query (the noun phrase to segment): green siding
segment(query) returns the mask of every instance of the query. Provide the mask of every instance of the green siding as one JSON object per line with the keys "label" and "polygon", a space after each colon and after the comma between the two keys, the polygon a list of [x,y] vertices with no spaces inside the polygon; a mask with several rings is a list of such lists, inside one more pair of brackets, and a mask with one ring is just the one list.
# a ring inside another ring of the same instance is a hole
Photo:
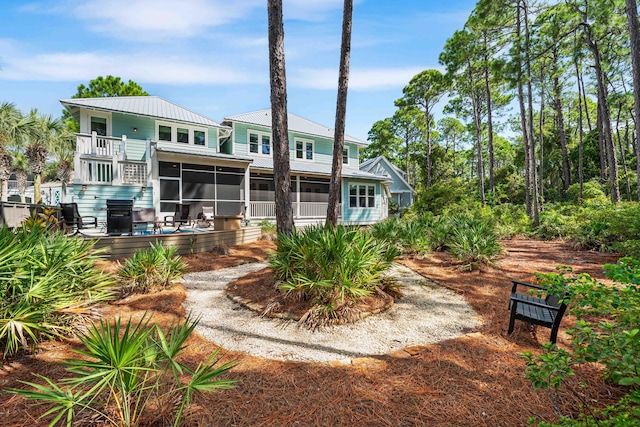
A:
{"label": "green siding", "polygon": [[[120,137],[127,134],[127,138],[133,139],[146,140],[146,139],[155,140],[155,120],[145,117],[113,113],[112,118],[113,122],[112,127],[113,136]],[[132,131],[136,128],[137,132]]]}
{"label": "green siding", "polygon": [[209,128],[208,131],[208,137],[207,135],[208,141],[208,148],[210,148],[217,152],[218,149],[218,145],[217,147],[218,141],[218,129],[214,128]]}
{"label": "green siding", "polygon": [[91,185],[89,184],[86,191],[81,191],[81,185],[74,185],[71,191],[72,201],[78,204],[78,209],[81,216],[97,216],[99,224],[106,222],[106,201],[109,199],[120,199],[127,200],[134,199],[134,208],[146,208],[153,207],[153,192],[151,187],[148,187],[145,193],[143,194],[140,186],[122,186],[100,185]]}

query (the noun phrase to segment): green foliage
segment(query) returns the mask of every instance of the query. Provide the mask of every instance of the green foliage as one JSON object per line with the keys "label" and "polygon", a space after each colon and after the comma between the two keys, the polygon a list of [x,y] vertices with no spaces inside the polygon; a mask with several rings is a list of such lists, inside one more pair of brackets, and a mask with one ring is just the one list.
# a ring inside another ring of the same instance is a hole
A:
{"label": "green foliage", "polygon": [[431,212],[437,215],[442,214],[450,205],[462,204],[469,199],[470,194],[473,190],[458,177],[447,182],[442,182],[434,184],[430,189],[418,190],[414,204],[409,209],[419,212]]}
{"label": "green foliage", "polygon": [[567,189],[566,196],[568,201],[577,205],[587,201],[597,202],[603,204],[608,204],[608,199],[600,184],[596,181],[588,181],[583,183],[583,190],[582,197],[580,197],[580,187],[579,183],[574,183]]}
{"label": "green foliage", "polygon": [[261,229],[261,234],[275,235],[277,231],[276,225],[275,223],[268,220],[269,219],[265,219],[258,223],[258,225]]}
{"label": "green foliage", "polygon": [[270,257],[270,264],[274,271],[277,280],[281,281],[279,288],[285,291],[298,294],[303,298],[312,298],[317,304],[324,307],[324,317],[330,317],[339,307],[371,294],[389,269],[394,259],[400,253],[395,247],[374,238],[367,232],[355,228],[318,226],[313,226],[300,231],[294,231],[290,236],[278,235],[276,252]]}
{"label": "green foliage", "polygon": [[[67,370],[74,375],[57,383],[47,377],[37,376],[47,384],[23,382],[33,389],[13,389],[9,391],[51,406],[41,417],[53,416],[50,426],[62,421],[68,426],[77,425],[91,418],[117,426],[138,426],[143,417],[153,420],[149,424],[167,425],[172,421],[174,426],[180,425],[184,412],[196,394],[232,388],[235,380],[218,379],[234,366],[233,362],[219,363],[218,349],[204,362],[193,369],[179,362],[180,354],[197,324],[189,315],[184,323],[172,326],[165,334],[158,325],[150,325],[148,319],[143,318],[139,324],[134,325],[131,320],[124,327],[118,318],[113,326],[106,322],[101,322],[79,337],[84,348],[76,350],[80,357],[66,360]],[[166,407],[170,410],[161,411],[157,409]]]}
{"label": "green foliage", "polygon": [[415,218],[408,216],[401,220],[394,218],[390,218],[382,222],[374,224],[370,230],[371,235],[376,239],[383,241],[390,245],[395,246],[402,254],[412,254],[425,255],[430,251],[429,231],[431,227],[431,220],[427,217]]}
{"label": "green foliage", "polygon": [[151,248],[136,251],[132,257],[126,260],[124,265],[118,271],[118,276],[124,283],[126,292],[143,293],[156,289],[165,289],[169,287],[173,281],[177,279],[188,270],[188,266],[180,256],[176,255],[177,247],[173,246],[164,246],[160,241],[155,244],[151,244]]}
{"label": "green foliage", "polygon": [[447,244],[449,253],[463,262],[465,268],[472,269],[481,264],[493,264],[495,260],[503,251],[496,234],[488,224],[481,220],[463,216],[453,217],[450,223],[450,240]]}
{"label": "green foliage", "polygon": [[606,265],[604,270],[608,277],[621,282],[613,286],[603,284],[593,279],[588,274],[574,275],[565,268],[556,273],[550,273],[538,276],[542,285],[556,293],[563,289],[569,289],[571,303],[568,310],[577,318],[575,327],[567,332],[571,337],[572,353],[549,344],[545,346],[545,352],[538,356],[524,355],[528,367],[526,373],[536,388],[543,387],[549,391],[555,406],[559,413],[558,395],[557,391],[562,385],[562,380],[573,372],[571,367],[585,363],[600,363],[604,368],[603,374],[605,379],[629,388],[627,397],[614,406],[603,411],[590,411],[576,420],[562,419],[558,425],[585,426],[592,422],[596,425],[637,425],[640,421],[640,329],[640,313],[637,309],[640,305],[640,261],[624,257],[617,265]]}
{"label": "green foliage", "polygon": [[0,230],[0,344],[3,348],[4,355],[12,354],[21,349],[33,348],[44,338],[54,337],[70,333],[77,318],[84,315],[92,304],[112,298],[113,278],[97,269],[94,264],[100,259],[99,253],[93,250],[94,242],[58,233],[48,233],[45,227],[34,224],[30,229],[26,227],[19,228],[15,233],[5,227]]}

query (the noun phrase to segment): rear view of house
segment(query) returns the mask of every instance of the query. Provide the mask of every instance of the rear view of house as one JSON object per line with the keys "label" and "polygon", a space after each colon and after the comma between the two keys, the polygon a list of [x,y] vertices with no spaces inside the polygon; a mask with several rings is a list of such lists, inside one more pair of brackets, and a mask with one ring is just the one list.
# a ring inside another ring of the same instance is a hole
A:
{"label": "rear view of house", "polygon": [[[271,124],[271,111],[265,110],[226,117],[222,124],[158,97],[143,96],[138,97],[87,98],[64,99],[60,102],[81,123],[76,145],[74,182],[67,201],[77,202],[81,215],[97,215],[100,221],[106,221],[106,199],[132,199],[135,210],[154,208],[158,217],[173,215],[177,204],[189,204],[192,219],[213,206],[214,216],[245,215],[248,220],[275,219]],[[289,114],[289,142],[291,163],[294,218],[297,225],[322,222],[326,215],[333,146],[333,130],[293,114]],[[345,135],[341,216],[342,223],[365,224],[379,221],[387,217],[387,190],[388,178],[359,170],[358,151],[366,143]]]}

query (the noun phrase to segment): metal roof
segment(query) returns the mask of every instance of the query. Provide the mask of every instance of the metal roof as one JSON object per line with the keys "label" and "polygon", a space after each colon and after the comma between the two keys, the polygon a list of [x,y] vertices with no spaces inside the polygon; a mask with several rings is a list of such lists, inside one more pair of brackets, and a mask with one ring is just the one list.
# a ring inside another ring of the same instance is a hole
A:
{"label": "metal roof", "polygon": [[157,151],[163,153],[179,154],[183,155],[196,156],[202,158],[217,159],[238,162],[251,163],[253,159],[245,156],[239,156],[215,152],[208,148],[189,145],[162,141],[158,141],[156,147]]}
{"label": "metal roof", "polygon": [[70,110],[79,107],[144,116],[155,118],[201,125],[209,127],[222,127],[219,123],[204,116],[200,115],[166,100],[156,96],[119,96],[115,97],[87,98],[78,98],[64,99],[60,100],[64,107]]}
{"label": "metal roof", "polygon": [[[305,162],[290,161],[290,167],[292,172],[314,174],[327,176],[331,176],[332,165],[328,164]],[[348,178],[359,178],[380,181],[388,181],[389,178],[351,168],[343,167],[342,172],[342,176]],[[273,159],[270,157],[255,157],[250,169],[256,169],[273,170]]]}
{"label": "metal roof", "polygon": [[[314,122],[292,113],[288,113],[288,130],[293,132],[326,138],[332,140],[334,137],[334,129],[330,128],[318,123]],[[271,128],[272,124],[272,116],[270,108],[258,111],[241,114],[225,117],[224,122],[228,121],[246,123]],[[360,145],[367,145],[365,142],[345,134],[344,139],[346,141]]]}

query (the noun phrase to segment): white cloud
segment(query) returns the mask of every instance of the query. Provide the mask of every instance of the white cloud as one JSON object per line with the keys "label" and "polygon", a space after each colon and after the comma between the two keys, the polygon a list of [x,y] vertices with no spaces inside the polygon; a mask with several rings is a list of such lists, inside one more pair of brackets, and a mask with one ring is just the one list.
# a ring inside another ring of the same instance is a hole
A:
{"label": "white cloud", "polygon": [[[404,87],[414,75],[425,69],[424,67],[412,67],[386,68],[377,68],[361,69],[353,68],[350,70],[349,83],[349,89],[358,90],[384,89],[398,87]],[[338,81],[338,69],[318,68],[314,69],[303,69],[291,79],[293,85],[315,89],[331,89],[336,90]]]}
{"label": "white cloud", "polygon": [[237,20],[247,15],[250,10],[262,4],[261,0],[236,0],[232,1],[216,0],[110,0],[107,4],[102,0],[85,0],[72,5],[71,12],[78,19],[86,22],[88,29],[122,39],[145,41],[162,41],[174,38],[189,38],[206,32],[211,28]]}
{"label": "white cloud", "polygon": [[0,40],[0,48],[5,56],[0,64],[0,80],[21,81],[86,81],[101,75],[111,74],[134,80],[140,83],[182,84],[220,84],[263,83],[267,78],[251,71],[246,71],[238,67],[219,61],[208,62],[202,58],[195,59],[181,55],[161,56],[150,53],[128,54],[112,54],[104,52],[52,53],[29,54],[8,41]]}

